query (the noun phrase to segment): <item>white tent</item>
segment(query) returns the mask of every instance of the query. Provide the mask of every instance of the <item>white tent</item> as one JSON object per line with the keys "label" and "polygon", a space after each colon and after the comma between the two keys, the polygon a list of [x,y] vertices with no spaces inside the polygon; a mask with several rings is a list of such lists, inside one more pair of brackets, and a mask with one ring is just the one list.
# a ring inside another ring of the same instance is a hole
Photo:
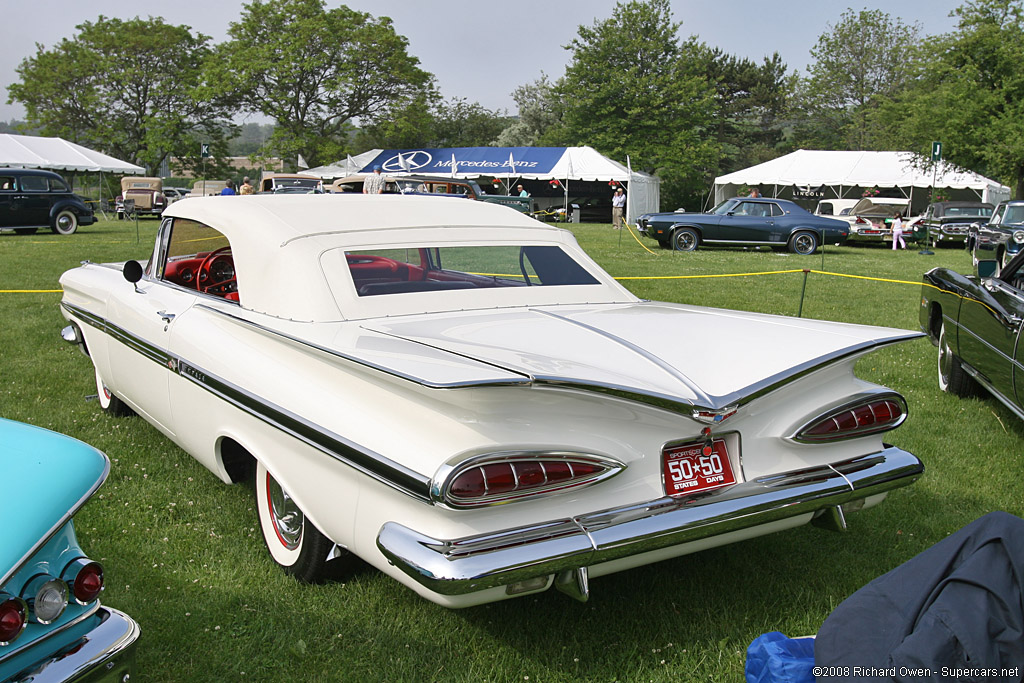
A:
{"label": "white tent", "polygon": [[73,171],[121,173],[119,174],[143,174],[145,169],[57,137],[52,138],[6,134],[0,134],[0,167],[18,167]]}
{"label": "white tent", "polygon": [[835,198],[859,196],[860,191],[872,188],[896,188],[906,197],[913,199],[914,189],[925,190],[932,187],[955,190],[970,190],[982,201],[994,203],[1010,197],[1010,188],[973,172],[958,170],[943,162],[938,162],[933,170],[930,164],[921,166],[920,157],[909,152],[881,151],[833,151],[799,150],[782,157],[716,178],[714,182],[715,203],[736,195],[741,186],[760,186],[763,192],[778,196],[786,189],[802,190],[809,194],[816,188],[828,189],[827,197]]}
{"label": "white tent", "polygon": [[562,148],[497,147],[391,150],[375,149],[333,164],[303,171],[326,179],[343,177],[356,172],[369,172],[373,165],[380,165],[388,175],[433,175],[463,178],[493,177],[541,181],[556,180],[570,183],[575,182],[618,182],[626,185],[627,193],[626,217],[631,223],[639,214],[660,210],[660,178],[631,170],[626,166],[604,156],[589,146]]}

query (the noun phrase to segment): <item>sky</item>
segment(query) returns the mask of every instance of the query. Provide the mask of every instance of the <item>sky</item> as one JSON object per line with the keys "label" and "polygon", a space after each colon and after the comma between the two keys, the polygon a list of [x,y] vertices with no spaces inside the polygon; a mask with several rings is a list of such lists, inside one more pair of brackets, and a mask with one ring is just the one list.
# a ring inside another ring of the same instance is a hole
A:
{"label": "sky", "polygon": [[[391,16],[396,31],[409,40],[409,52],[420,59],[422,68],[434,75],[444,98],[460,97],[490,109],[517,113],[511,94],[517,86],[537,80],[543,72],[553,79],[562,75],[570,53],[565,48],[577,34],[577,27],[610,18],[616,0],[520,0],[516,2],[432,3],[421,0],[348,0],[347,6],[377,16]],[[900,0],[859,2],[836,1],[672,0],[671,4],[682,38],[694,35],[712,47],[757,61],[777,51],[790,70],[804,73],[817,39],[848,9],[880,9],[907,23],[920,22],[925,35],[947,33],[955,26],[949,14],[962,0]],[[37,43],[47,49],[76,34],[76,26],[85,21],[95,21],[99,15],[121,18],[160,16],[169,23],[187,25],[219,42],[225,40],[230,23],[237,20],[245,3],[240,0],[40,0],[33,2],[2,0],[4,18],[0,26],[0,120],[25,117],[22,106],[7,104],[7,86],[18,80],[16,69],[23,59],[35,54]],[[327,7],[338,7],[339,0],[327,0]]]}

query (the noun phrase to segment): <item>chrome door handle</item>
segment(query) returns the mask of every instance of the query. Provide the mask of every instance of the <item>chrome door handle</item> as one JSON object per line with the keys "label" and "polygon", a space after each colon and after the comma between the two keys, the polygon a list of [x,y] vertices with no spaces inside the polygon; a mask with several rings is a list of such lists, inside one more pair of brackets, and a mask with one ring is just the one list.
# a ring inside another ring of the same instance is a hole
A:
{"label": "chrome door handle", "polygon": [[163,322],[168,324],[175,318],[175,314],[164,311],[158,311],[157,314]]}

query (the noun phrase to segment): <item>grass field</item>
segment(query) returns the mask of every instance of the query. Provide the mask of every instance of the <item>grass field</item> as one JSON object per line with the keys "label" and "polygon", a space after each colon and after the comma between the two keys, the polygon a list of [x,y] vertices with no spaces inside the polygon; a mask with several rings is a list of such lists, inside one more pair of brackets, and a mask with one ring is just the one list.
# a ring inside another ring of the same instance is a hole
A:
{"label": "grass field", "polygon": [[[249,489],[224,485],[139,418],[114,419],[99,411],[89,360],[60,339],[59,293],[0,293],[0,415],[67,433],[106,451],[113,464],[109,481],[75,519],[82,546],[107,567],[106,603],[129,612],[141,625],[137,681],[576,681],[741,681],[746,647],[760,633],[776,630],[792,635],[813,634],[833,608],[855,590],[983,514],[996,509],[1022,514],[1022,424],[994,400],[959,400],[939,392],[935,378],[936,350],[925,339],[886,349],[862,359],[857,374],[903,392],[910,404],[910,419],[887,439],[924,459],[927,473],[918,484],[896,491],[879,507],[850,516],[850,530],[843,535],[807,527],[592,580],[590,601],[582,605],[555,591],[458,612],[429,604],[394,581],[368,569],[339,584],[300,586],[274,567],[262,546]],[[626,279],[622,282],[641,297],[788,315],[800,310],[804,273],[715,278],[696,276],[805,269],[918,283],[924,271],[940,264],[969,273],[969,256],[960,249],[937,249],[934,255],[867,247],[829,247],[823,256],[801,257],[764,250],[704,249],[688,254],[642,248],[631,236],[604,226],[572,226],[583,247],[613,275],[626,278],[689,276],[685,279]],[[157,222],[135,224],[107,222],[83,228],[74,236],[0,234],[0,290],[57,290],[59,274],[83,260],[110,261],[147,257]],[[916,329],[920,286],[814,274],[807,274],[803,316]],[[45,486],[45,482],[3,482],[8,485]]]}

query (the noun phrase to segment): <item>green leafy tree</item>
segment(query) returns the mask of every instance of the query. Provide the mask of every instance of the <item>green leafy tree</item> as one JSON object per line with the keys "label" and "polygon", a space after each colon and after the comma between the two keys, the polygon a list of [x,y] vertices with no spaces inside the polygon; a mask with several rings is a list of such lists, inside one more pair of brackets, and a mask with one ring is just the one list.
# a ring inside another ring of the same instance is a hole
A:
{"label": "green leafy tree", "polygon": [[168,156],[186,153],[197,137],[220,140],[229,128],[226,103],[200,95],[201,63],[210,52],[209,38],[184,26],[169,25],[159,18],[122,20],[100,17],[94,22],[85,22],[77,27],[78,33],[73,39],[65,39],[50,50],[39,44],[35,55],[22,61],[17,70],[20,80],[8,87],[9,101],[25,105],[27,124],[45,135],[62,137],[144,166],[152,173]]}
{"label": "green leafy tree", "polygon": [[491,111],[476,102],[469,103],[465,98],[456,97],[439,103],[434,114],[433,139],[432,147],[470,147],[494,145],[499,134],[508,126],[509,118],[503,111]]}
{"label": "green leafy tree", "polygon": [[239,21],[229,27],[230,40],[220,46],[216,60],[210,62],[209,79],[219,93],[234,96],[241,110],[264,114],[277,124],[263,152],[293,159],[300,153],[311,166],[343,159],[347,151],[354,118],[364,125],[372,125],[407,107],[430,84],[431,76],[419,68],[419,60],[407,53],[407,40],[396,33],[390,19],[352,10],[344,5],[328,10],[322,0],[254,0],[245,6]]}
{"label": "green leafy tree", "polygon": [[879,10],[846,10],[835,25],[829,25],[810,52],[815,61],[808,66],[808,76],[799,83],[797,113],[800,121],[796,133],[798,144],[806,147],[844,150],[879,149],[886,134],[885,128],[871,125],[879,119],[870,115],[887,99],[896,96],[911,84],[918,60],[918,45],[921,41],[919,24],[906,24]]}
{"label": "green leafy tree", "polygon": [[504,147],[535,146],[542,140],[547,132],[557,126],[561,118],[562,108],[554,90],[554,86],[549,80],[546,74],[542,72],[541,77],[533,82],[517,87],[512,95],[518,107],[518,120],[512,121],[499,135],[495,145]]}
{"label": "green leafy tree", "polygon": [[894,140],[904,148],[919,152],[927,160],[932,140],[942,140],[945,160],[959,167],[967,168],[1011,185],[1017,198],[1024,198],[1024,74],[1020,66],[1024,61],[1024,10],[1021,0],[970,0],[953,12],[959,21],[953,32],[931,39],[913,88],[893,98],[879,110],[878,117],[889,124]]}
{"label": "green leafy tree", "polygon": [[718,148],[712,133],[716,94],[706,78],[706,48],[692,39],[682,42],[676,37],[680,24],[673,22],[668,0],[618,2],[609,19],[578,28],[578,35],[567,48],[573,53],[565,74],[554,89],[564,108],[559,124],[546,131],[543,142],[549,144],[590,145],[610,157],[624,162],[628,154],[634,169],[657,173],[662,179],[662,204],[673,207],[698,204],[706,186],[708,172],[717,166]]}
{"label": "green leafy tree", "polygon": [[784,136],[783,128],[794,80],[786,75],[786,66],[777,53],[765,58],[760,65],[748,59],[728,55],[716,48],[711,51],[708,60],[708,79],[715,85],[717,113],[715,131],[722,155],[719,168],[719,173],[727,173],[763,162],[779,156]]}

